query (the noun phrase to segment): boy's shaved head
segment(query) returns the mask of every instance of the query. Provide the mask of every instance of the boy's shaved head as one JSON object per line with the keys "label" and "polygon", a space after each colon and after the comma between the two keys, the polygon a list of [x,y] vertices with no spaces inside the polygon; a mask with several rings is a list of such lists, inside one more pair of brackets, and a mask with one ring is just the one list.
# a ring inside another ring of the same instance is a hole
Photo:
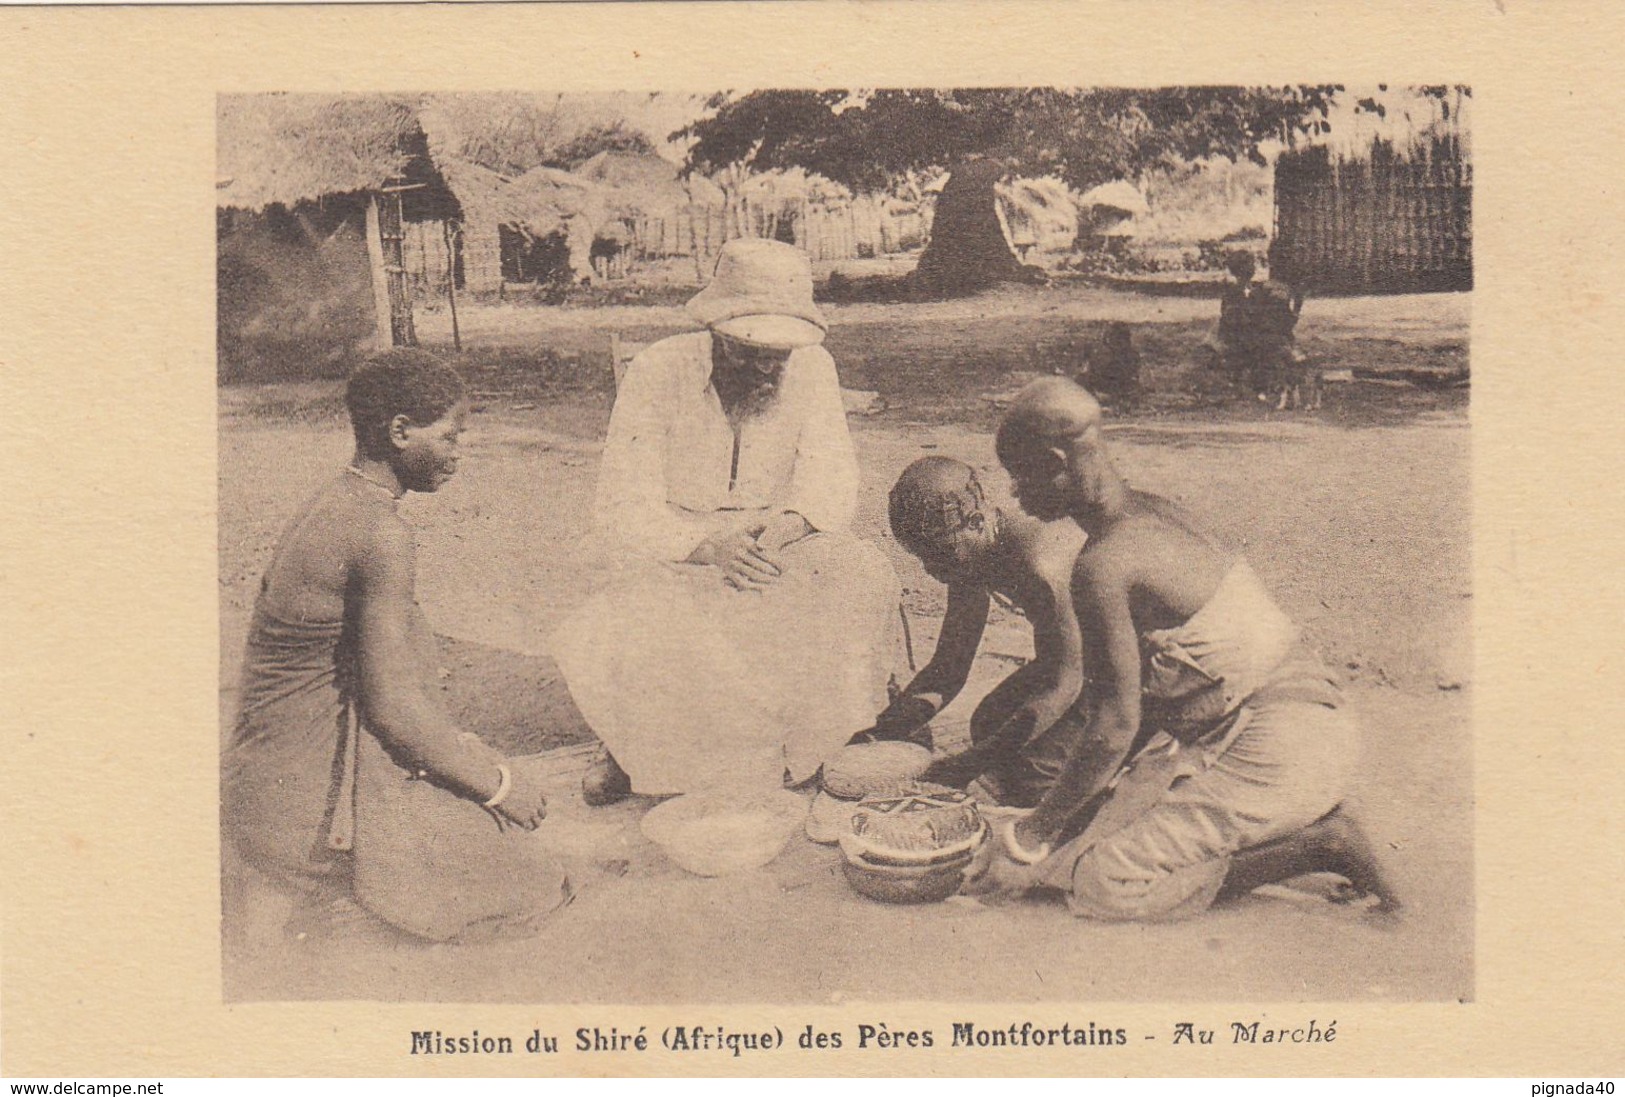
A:
{"label": "boy's shaved head", "polygon": [[996,444],[1000,459],[1009,465],[1007,458],[1025,444],[1065,443],[1098,428],[1102,417],[1101,407],[1092,395],[1074,382],[1064,377],[1045,377],[1031,383],[1016,397],[998,428]]}
{"label": "boy's shaved head", "polygon": [[929,456],[914,461],[900,476],[889,495],[889,517],[893,535],[910,552],[919,555],[964,526],[971,516],[981,512],[984,498],[980,482],[973,468],[961,461],[943,456]]}
{"label": "boy's shaved head", "polygon": [[1101,442],[1101,407],[1087,391],[1066,378],[1049,377],[1033,382],[1018,395],[1000,425],[996,438],[997,455],[1009,474],[1023,509],[1042,520],[1053,520],[1073,513],[1083,493],[1101,485],[1110,473]]}

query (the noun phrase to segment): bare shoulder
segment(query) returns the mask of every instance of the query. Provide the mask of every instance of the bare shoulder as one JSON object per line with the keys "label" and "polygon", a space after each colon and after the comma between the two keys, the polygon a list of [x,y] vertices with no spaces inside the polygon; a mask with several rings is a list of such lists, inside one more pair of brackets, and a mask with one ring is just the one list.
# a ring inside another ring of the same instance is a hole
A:
{"label": "bare shoulder", "polygon": [[1010,529],[1013,555],[1022,572],[1038,580],[1046,587],[1059,591],[1067,589],[1072,581],[1075,563],[1086,541],[1086,536],[1078,525],[1069,519],[1047,522],[1025,518],[1012,524]]}
{"label": "bare shoulder", "polygon": [[1184,505],[1159,495],[1136,491],[1134,495],[1141,521],[1149,519],[1161,524],[1165,535],[1160,539],[1165,542],[1181,542],[1187,539],[1199,543],[1213,551],[1222,554],[1234,554],[1234,548],[1216,535],[1192,512]]}
{"label": "bare shoulder", "polygon": [[352,476],[340,474],[316,491],[284,530],[262,582],[262,591],[284,612],[310,615],[335,610],[348,598],[357,579],[370,586],[369,567],[377,562],[399,567],[403,559],[408,570],[413,547],[410,530],[402,523],[384,493]]}
{"label": "bare shoulder", "polygon": [[1076,558],[1072,570],[1074,589],[1094,590],[1127,586],[1132,580],[1148,540],[1147,531],[1136,527],[1140,524],[1131,520],[1116,523],[1111,527],[1092,536]]}
{"label": "bare shoulder", "polygon": [[415,570],[416,542],[411,530],[392,507],[372,500],[362,499],[352,512],[353,523],[350,550],[350,564],[369,587],[382,582],[411,582]]}

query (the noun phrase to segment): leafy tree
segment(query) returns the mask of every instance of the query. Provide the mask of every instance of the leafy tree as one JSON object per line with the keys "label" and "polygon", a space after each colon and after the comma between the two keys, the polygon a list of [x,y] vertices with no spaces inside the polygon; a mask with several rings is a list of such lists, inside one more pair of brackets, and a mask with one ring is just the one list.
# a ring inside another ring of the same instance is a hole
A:
{"label": "leafy tree", "polygon": [[610,97],[516,92],[475,92],[426,96],[419,110],[425,129],[431,132],[438,151],[507,175],[519,175],[538,166],[572,169],[604,150],[654,152],[654,146],[647,135],[620,118],[621,105]]}
{"label": "leafy tree", "polygon": [[973,291],[1021,273],[997,229],[993,187],[1004,174],[1056,175],[1078,189],[1216,155],[1264,162],[1265,146],[1329,128],[1327,117],[1339,85],[1300,85],[1288,87],[1186,87],[1145,89],[992,88],[988,89],[772,90],[713,96],[706,105],[713,112],[672,135],[690,140],[687,167],[709,173],[734,164],[758,171],[800,167],[862,191],[883,190],[925,168],[948,168],[951,172],[919,272],[920,291],[931,296]]}
{"label": "leafy tree", "polygon": [[601,152],[627,152],[643,154],[656,154],[655,146],[646,134],[630,127],[621,119],[592,125],[559,145],[551,154],[550,166],[574,169]]}

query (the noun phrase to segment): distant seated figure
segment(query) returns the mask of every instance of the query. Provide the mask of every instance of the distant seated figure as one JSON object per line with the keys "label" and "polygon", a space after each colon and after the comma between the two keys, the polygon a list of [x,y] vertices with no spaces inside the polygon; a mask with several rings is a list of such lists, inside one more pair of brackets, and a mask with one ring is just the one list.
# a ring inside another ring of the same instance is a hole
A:
{"label": "distant seated figure", "polygon": [[1295,330],[1304,301],[1301,292],[1281,281],[1255,282],[1256,261],[1251,252],[1238,249],[1228,255],[1225,267],[1234,280],[1227,285],[1221,298],[1219,323],[1203,345],[1223,369],[1263,400],[1281,394],[1284,408],[1287,391],[1296,384],[1306,360],[1295,344]]}
{"label": "distant seated figure", "polygon": [[1247,317],[1245,316],[1249,292],[1256,269],[1256,261],[1250,252],[1235,249],[1226,256],[1225,268],[1232,280],[1226,283],[1221,294],[1219,320],[1202,346],[1213,355],[1214,364],[1233,374],[1239,372],[1245,364],[1240,360],[1246,341]]}
{"label": "distant seated figure", "polygon": [[353,461],[308,500],[279,540],[262,580],[247,640],[239,711],[221,760],[221,821],[225,848],[228,927],[268,908],[286,918],[299,900],[350,900],[390,925],[420,937],[443,940],[529,933],[569,896],[565,874],[529,834],[546,814],[546,800],[527,760],[507,756],[453,725],[430,685],[437,665],[434,636],[415,600],[415,544],[396,507],[406,491],[435,492],[454,474],[467,406],[463,382],[454,371],[426,352],[399,348],[369,359],[350,379],[345,396],[357,443]]}
{"label": "distant seated figure", "polygon": [[927,456],[912,463],[899,478],[889,498],[890,524],[897,541],[920,560],[931,577],[948,585],[946,616],[931,660],[877,718],[863,738],[917,740],[929,722],[958,696],[970,674],[995,596],[1006,598],[1024,612],[1033,629],[1034,657],[992,690],[978,705],[970,721],[971,748],[955,755],[938,759],[924,776],[928,781],[962,787],[976,780],[1002,803],[1032,807],[1055,780],[1084,724],[1077,707],[1083,687],[1082,642],[1070,594],[1072,569],[1085,540],[1082,530],[1067,518],[1045,523],[987,497],[974,468],[945,456]]}
{"label": "distant seated figure", "polygon": [[605,748],[582,787],[589,803],[605,804],[630,793],[675,794],[716,786],[780,786],[787,771],[795,783],[810,778],[885,702],[899,594],[897,575],[879,548],[848,533],[858,501],[859,471],[833,359],[822,346],[826,323],[813,302],[811,268],[805,253],[777,241],[744,238],[723,246],[712,282],[691,301],[688,309],[706,328],[655,342],[630,361],[612,412],[596,497],[596,549],[611,572],[607,582],[558,630],[553,649],[574,698]]}
{"label": "distant seated figure", "polygon": [[1134,346],[1131,325],[1121,322],[1110,322],[1102,329],[1096,342],[1089,348],[1085,373],[1079,380],[1095,395],[1110,398],[1130,397],[1140,392],[1140,354]]}

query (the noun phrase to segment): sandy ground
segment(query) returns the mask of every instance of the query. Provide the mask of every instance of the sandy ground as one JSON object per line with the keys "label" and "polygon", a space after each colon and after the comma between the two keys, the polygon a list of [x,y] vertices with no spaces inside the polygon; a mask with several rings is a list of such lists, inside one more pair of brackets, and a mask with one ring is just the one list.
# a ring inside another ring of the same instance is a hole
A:
{"label": "sandy ground", "polygon": [[[579,895],[539,939],[520,944],[424,947],[353,929],[318,931],[225,959],[230,999],[345,998],[540,1002],[1193,999],[1460,999],[1472,997],[1471,623],[1469,437],[1464,407],[1396,415],[1394,426],[1349,426],[1332,415],[1198,422],[1127,421],[1110,427],[1121,465],[1134,483],[1179,499],[1248,545],[1254,564],[1332,663],[1347,673],[1368,734],[1356,798],[1410,905],[1409,917],[1393,926],[1297,892],[1262,893],[1180,925],[1108,926],[1075,920],[1054,903],[992,908],[965,900],[928,908],[892,908],[859,898],[844,885],[834,852],[798,839],[764,871],[707,881],[672,867],[636,830],[644,801],[591,812],[574,792],[580,751],[557,754],[552,818],[540,834],[571,866]],[[463,643],[447,659],[451,697],[489,696],[488,681],[521,683],[554,626],[579,600],[589,562],[573,549],[585,529],[608,399],[520,408],[498,400],[475,418],[459,478],[435,497],[411,497],[402,508],[420,537],[420,599],[438,631]],[[222,713],[228,713],[252,593],[274,538],[301,499],[349,456],[349,437],[335,414],[284,417],[242,414],[266,392],[223,389],[220,467]],[[980,429],[904,411],[853,422],[865,476],[858,529],[885,545],[903,579],[922,661],[932,644],[943,592],[883,535],[883,492],[904,464],[925,452],[951,453],[993,470],[990,438]],[[1002,614],[992,630],[971,687],[937,728],[943,742],[961,737],[973,701],[1030,650],[1020,622]],[[1419,309],[1411,340],[1433,339],[1465,319],[1465,302],[1445,297]],[[1346,341],[1412,322],[1401,314],[1366,317],[1355,303],[1324,323]],[[486,706],[486,720],[524,726],[521,687],[510,708]],[[483,672],[473,643],[498,650],[503,666]],[[1146,308],[1187,308],[1186,301],[1156,301]]]}
{"label": "sandy ground", "polygon": [[[1335,386],[1323,413],[1275,415],[1254,404],[1180,398],[1209,385],[1187,362],[1215,314],[1212,301],[1127,294],[1072,285],[928,305],[832,305],[830,344],[848,387],[880,391],[889,410],[851,419],[865,473],[858,529],[885,546],[902,578],[919,660],[927,658],[943,608],[943,591],[884,536],[884,492],[902,466],[925,452],[962,456],[999,481],[988,434],[998,410],[988,399],[1034,373],[1064,368],[1101,320],[1133,322],[1154,398],[1108,426],[1122,467],[1135,484],[1176,497],[1247,546],[1252,561],[1329,661],[1347,675],[1367,733],[1355,798],[1410,905],[1404,921],[1386,925],[1298,890],[1265,891],[1177,926],[1107,926],[1074,920],[1054,902],[991,908],[965,899],[929,908],[888,908],[848,891],[832,851],[798,839],[764,871],[705,881],[673,867],[636,829],[647,800],[590,811],[576,793],[585,753],[547,730],[534,702],[552,627],[581,599],[592,561],[580,552],[609,404],[608,331],[647,340],[690,326],[675,306],[465,308],[460,320],[479,399],[460,476],[435,497],[409,497],[402,510],[420,536],[420,600],[445,642],[440,688],[458,717],[509,748],[552,748],[551,818],[538,837],[570,866],[578,896],[539,939],[521,944],[424,947],[351,923],[301,922],[302,931],[225,958],[226,995],[233,999],[340,998],[545,1002],[1188,999],[1460,999],[1472,996],[1470,447],[1465,395],[1358,384]],[[228,718],[252,593],[278,532],[308,492],[347,458],[350,445],[334,383],[223,388],[219,464],[222,717]],[[1466,365],[1469,296],[1311,300],[1299,339],[1323,363],[1381,370]],[[997,610],[969,689],[936,725],[939,744],[961,741],[974,702],[1031,651],[1022,621]],[[450,342],[445,313],[419,316],[425,343]]]}

